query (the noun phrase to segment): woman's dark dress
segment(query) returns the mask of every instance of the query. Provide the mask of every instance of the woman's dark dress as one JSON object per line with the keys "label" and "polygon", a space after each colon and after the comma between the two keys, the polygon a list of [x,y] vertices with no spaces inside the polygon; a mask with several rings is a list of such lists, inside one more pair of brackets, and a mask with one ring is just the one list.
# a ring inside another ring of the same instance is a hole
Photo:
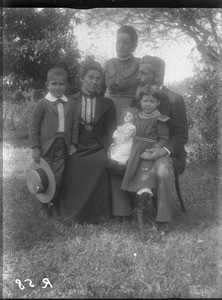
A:
{"label": "woman's dark dress", "polygon": [[[72,219],[77,222],[96,223],[104,220],[110,217],[111,215],[110,186],[106,167],[107,159],[107,149],[111,142],[112,133],[115,127],[115,109],[110,99],[97,99],[98,102],[96,106],[97,112],[97,118],[93,130],[91,131],[86,130],[85,126],[79,123],[79,139],[77,148],[77,152],[72,155],[67,157],[61,190],[60,205],[60,209],[61,215],[67,219]],[[79,120],[81,115],[81,103],[80,99],[77,99]]]}
{"label": "woman's dark dress", "polygon": [[[137,77],[139,72],[140,63],[140,59],[133,56],[123,61],[116,58],[112,58],[107,61],[104,66],[103,88],[105,88],[106,92],[106,96],[111,99],[114,103],[116,111],[117,125],[121,125],[121,116],[124,109],[130,106],[134,98],[138,85]],[[130,196],[128,192],[121,190],[121,186],[123,177],[122,175],[111,172],[110,173],[111,192],[112,200],[112,216],[130,216],[132,213],[132,206],[130,200]]]}

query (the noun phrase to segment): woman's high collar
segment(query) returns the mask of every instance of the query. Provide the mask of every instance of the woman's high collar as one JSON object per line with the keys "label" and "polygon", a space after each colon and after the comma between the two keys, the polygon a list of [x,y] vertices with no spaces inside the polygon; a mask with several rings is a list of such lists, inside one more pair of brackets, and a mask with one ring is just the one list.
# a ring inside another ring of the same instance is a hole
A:
{"label": "woman's high collar", "polygon": [[131,55],[125,58],[122,58],[116,57],[117,59],[118,60],[122,62],[124,62],[128,60],[133,57],[133,54],[129,54]]}
{"label": "woman's high collar", "polygon": [[91,93],[93,94],[89,94],[82,89],[81,92],[82,95],[87,98],[93,98],[97,96],[97,92]]}

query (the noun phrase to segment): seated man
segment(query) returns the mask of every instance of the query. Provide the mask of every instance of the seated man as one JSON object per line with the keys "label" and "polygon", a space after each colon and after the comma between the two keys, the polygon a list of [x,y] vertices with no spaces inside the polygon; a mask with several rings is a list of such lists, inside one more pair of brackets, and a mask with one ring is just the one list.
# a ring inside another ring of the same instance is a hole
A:
{"label": "seated man", "polygon": [[174,169],[180,174],[184,173],[186,160],[186,152],[184,146],[188,140],[188,129],[185,105],[183,97],[177,93],[167,88],[163,85],[165,72],[165,63],[161,58],[153,56],[144,56],[141,60],[138,77],[140,84],[137,90],[135,98],[132,103],[133,106],[139,109],[139,100],[137,96],[145,85],[155,84],[160,88],[165,95],[165,97],[161,102],[158,108],[161,114],[168,116],[171,119],[168,121],[170,140],[162,149],[153,149],[149,159],[155,160],[155,170],[158,184],[157,193],[157,211],[156,222],[170,222],[172,215],[172,201],[174,197],[174,190],[175,184]]}

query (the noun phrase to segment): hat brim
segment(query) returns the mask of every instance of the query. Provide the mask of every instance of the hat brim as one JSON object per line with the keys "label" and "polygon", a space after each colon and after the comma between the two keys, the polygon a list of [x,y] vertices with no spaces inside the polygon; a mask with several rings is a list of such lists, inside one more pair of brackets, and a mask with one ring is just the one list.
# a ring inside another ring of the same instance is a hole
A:
{"label": "hat brim", "polygon": [[54,175],[50,167],[46,161],[44,159],[40,158],[40,162],[39,164],[34,161],[33,162],[30,166],[27,171],[27,179],[29,175],[29,171],[41,168],[46,172],[48,179],[48,186],[47,190],[43,193],[35,194],[35,195],[39,201],[40,200],[43,203],[47,203],[51,201],[55,193],[56,186],[55,179]]}

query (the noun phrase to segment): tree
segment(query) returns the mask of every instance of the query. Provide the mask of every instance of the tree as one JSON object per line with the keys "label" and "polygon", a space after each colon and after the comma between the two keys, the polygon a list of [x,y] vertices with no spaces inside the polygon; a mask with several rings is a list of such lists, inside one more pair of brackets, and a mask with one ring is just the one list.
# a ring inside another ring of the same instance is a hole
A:
{"label": "tree", "polygon": [[79,87],[79,64],[80,54],[77,48],[77,43],[73,32],[73,28],[78,20],[75,16],[76,11],[71,9],[49,8],[38,9],[36,8],[3,8],[3,31],[3,81],[2,79],[4,93],[3,112],[3,124],[6,129],[26,129],[30,113],[34,106],[36,100],[40,99],[43,95],[45,91],[46,74],[51,67],[55,65],[59,65],[66,69],[68,74],[69,88],[69,93],[71,94],[77,91]]}
{"label": "tree", "polygon": [[221,24],[222,20],[222,10],[214,8],[155,8],[98,8],[85,12],[80,12],[79,15],[82,19],[84,14],[85,16],[84,21],[88,23],[91,27],[102,23],[108,26],[112,23],[120,25],[127,24],[135,26],[139,33],[140,39],[145,41],[149,40],[149,42],[158,45],[163,40],[178,39],[183,35],[195,42],[197,48],[204,60],[215,68],[218,68],[222,59],[222,41],[221,34],[222,28]]}
{"label": "tree", "polygon": [[186,102],[186,106],[189,129],[189,139],[192,144],[195,144],[195,153],[192,158],[203,165],[206,163],[217,163],[220,146],[222,140],[219,136],[219,127],[216,121],[219,119],[220,115],[218,107],[218,85],[217,87],[218,80],[216,71],[213,72],[209,70],[209,66],[204,66],[204,70],[201,68],[197,69],[193,78],[188,78],[179,83],[173,84],[172,88],[183,94]]}
{"label": "tree", "polygon": [[18,81],[18,79],[23,81],[23,87],[44,88],[48,69],[54,65],[60,65],[67,69],[71,86],[71,91],[76,90],[79,84],[78,77],[79,60],[80,56],[73,31],[73,27],[75,19],[75,10],[48,8],[39,9],[33,8],[5,8],[3,11],[3,23],[4,27],[3,34],[3,55],[4,59],[3,72],[3,77],[11,75]]}
{"label": "tree", "polygon": [[[85,21],[91,26],[97,26],[102,23],[109,26],[113,23],[120,25],[127,24],[135,26],[139,34],[140,40],[147,42],[160,48],[164,40],[179,39],[182,37],[193,40],[197,49],[201,55],[201,59],[196,65],[196,76],[193,80],[193,84],[189,87],[190,92],[185,94],[190,96],[185,99],[189,107],[188,114],[189,120],[197,125],[203,137],[203,141],[199,152],[205,154],[206,160],[217,161],[217,151],[222,147],[222,131],[217,130],[222,128],[222,101],[219,100],[222,93],[222,13],[222,9],[212,8],[120,8],[106,8],[100,9],[96,9],[90,10],[85,13]],[[200,101],[196,103],[196,96],[200,96]],[[221,163],[222,161],[222,151],[221,153]],[[80,15],[82,18],[83,11]]]}

